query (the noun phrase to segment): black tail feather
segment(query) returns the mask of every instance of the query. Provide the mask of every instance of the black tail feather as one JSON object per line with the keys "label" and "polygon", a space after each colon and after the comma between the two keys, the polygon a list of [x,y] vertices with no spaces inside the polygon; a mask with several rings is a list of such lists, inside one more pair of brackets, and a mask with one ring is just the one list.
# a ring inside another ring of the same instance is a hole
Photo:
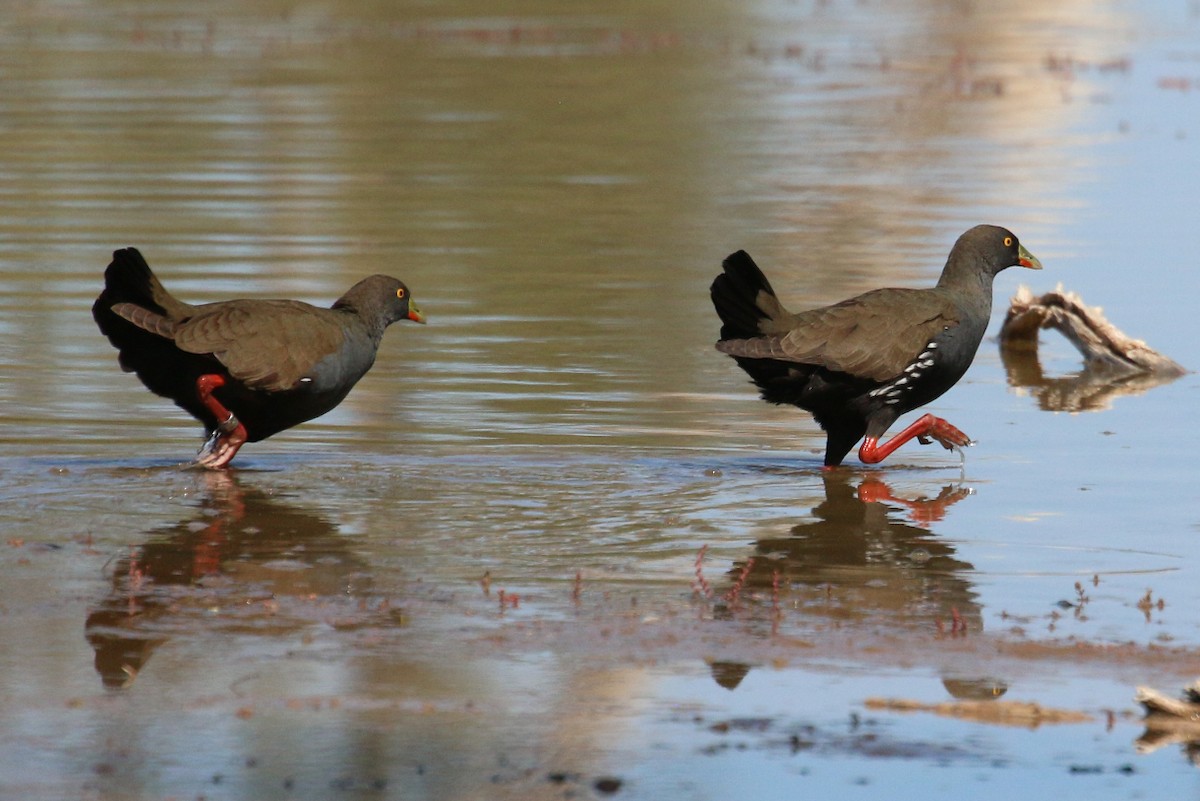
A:
{"label": "black tail feather", "polygon": [[142,307],[161,315],[167,313],[167,309],[160,305],[156,294],[165,293],[143,256],[136,248],[131,247],[114,251],[112,261],[105,271],[105,288],[93,308],[93,313],[99,324],[101,311],[106,311],[118,303],[131,303]]}
{"label": "black tail feather", "polygon": [[187,316],[192,309],[166,292],[138,250],[132,247],[114,251],[112,261],[105,271],[105,287],[93,305],[92,312],[99,329],[119,352],[119,363],[125,372],[134,372],[151,391],[168,398],[201,421],[210,431],[217,423],[213,416],[199,401],[195,391],[195,378],[219,366],[211,357],[186,353],[178,349],[172,340],[135,325],[111,310],[118,303],[132,304],[173,320]]}
{"label": "black tail feather", "polygon": [[[723,263],[723,273],[717,276],[710,288],[711,299],[723,323],[720,335],[721,340],[750,338],[761,335],[760,321],[771,316],[772,310],[780,308],[773,289],[768,280],[752,259],[745,251],[739,250],[726,258]],[[765,309],[763,300],[767,300]]]}

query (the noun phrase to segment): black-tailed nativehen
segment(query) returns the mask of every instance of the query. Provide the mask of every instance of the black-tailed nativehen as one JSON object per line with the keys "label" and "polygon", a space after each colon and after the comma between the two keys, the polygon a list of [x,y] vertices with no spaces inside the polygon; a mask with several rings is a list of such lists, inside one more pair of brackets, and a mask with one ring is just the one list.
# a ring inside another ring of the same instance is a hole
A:
{"label": "black-tailed nativehen", "polygon": [[118,350],[122,369],[136,373],[148,389],[172,400],[204,425],[207,438],[195,461],[212,469],[226,466],[245,442],[255,442],[321,415],[336,407],[372,366],[386,327],[399,320],[425,321],[404,284],[395,278],[377,274],[359,282],[327,309],[292,300],[240,299],[197,305],[181,302],[164,289],[136,248],[117,249],[105,273],[105,287],[92,308],[97,325]]}
{"label": "black-tailed nativehen", "polygon": [[716,349],[733,357],[759,388],[764,401],[795,405],[810,412],[827,434],[825,466],[838,466],[860,438],[859,458],[866,463],[879,463],[907,440],[936,441],[950,450],[973,444],[965,434],[942,419],[927,413],[885,443],[878,442],[897,418],[934,400],[960,380],[972,362],[991,315],[993,277],[1011,265],[1040,270],[1042,264],[1021,245],[1014,233],[998,226],[980,225],[969,230],[956,241],[936,286],[927,289],[893,288],[874,290],[827,307],[792,314],[782,306],[766,277],[743,250],[729,256],[711,287],[711,298],[723,323]]}

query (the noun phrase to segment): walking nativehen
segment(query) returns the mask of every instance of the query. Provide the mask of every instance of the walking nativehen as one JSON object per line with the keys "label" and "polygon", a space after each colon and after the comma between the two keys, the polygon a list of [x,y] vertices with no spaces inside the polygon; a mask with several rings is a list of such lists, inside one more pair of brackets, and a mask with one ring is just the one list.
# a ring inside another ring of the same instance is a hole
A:
{"label": "walking nativehen", "polygon": [[857,441],[866,436],[858,454],[863,463],[879,463],[907,440],[935,441],[950,449],[973,444],[967,436],[944,420],[927,413],[881,446],[879,439],[899,416],[930,402],[954,385],[970,366],[990,318],[993,276],[1012,265],[1041,270],[1041,263],[1025,249],[1008,229],[982,224],[967,231],[956,241],[936,286],[928,289],[887,288],[872,291],[833,305],[796,314],[784,310],[765,276],[743,250],[729,256],[711,287],[711,297],[723,324],[717,349],[733,357],[759,387],[763,400],[778,404],[792,404],[810,411],[827,434],[825,466],[838,466]]}
{"label": "walking nativehen", "polygon": [[135,247],[115,251],[105,274],[105,288],[93,306],[93,315],[100,329],[118,350],[122,369],[134,372],[151,391],[170,399],[204,424],[208,438],[195,459],[202,467],[225,467],[244,443],[258,441],[334,409],[372,365],[386,327],[401,319],[425,322],[403,282],[378,274],[358,282],[327,310],[292,300],[234,300],[194,306],[179,301],[165,290]]}

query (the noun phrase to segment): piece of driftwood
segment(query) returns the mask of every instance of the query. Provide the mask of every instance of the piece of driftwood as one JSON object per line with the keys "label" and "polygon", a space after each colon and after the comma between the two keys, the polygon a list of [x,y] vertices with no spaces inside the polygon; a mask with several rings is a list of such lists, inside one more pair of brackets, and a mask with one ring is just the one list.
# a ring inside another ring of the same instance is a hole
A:
{"label": "piece of driftwood", "polygon": [[1037,349],[1038,331],[1044,328],[1058,329],[1082,354],[1087,368],[1102,368],[1119,373],[1151,373],[1174,377],[1187,373],[1182,366],[1151,348],[1143,341],[1130,338],[1105,318],[1100,307],[1088,307],[1077,293],[1064,291],[1061,284],[1055,290],[1035,298],[1030,288],[1021,285],[1012,300],[1000,333],[1001,347]]}
{"label": "piece of driftwood", "polygon": [[1193,722],[1200,728],[1200,704],[1191,699],[1179,699],[1168,696],[1150,687],[1138,686],[1135,693],[1135,700],[1144,707],[1148,715],[1166,715]]}
{"label": "piece of driftwood", "polygon": [[1092,721],[1093,717],[1080,711],[1049,708],[1035,703],[997,700],[993,701],[962,700],[949,702],[927,703],[907,699],[867,698],[863,704],[869,709],[909,712],[917,711],[986,723],[1033,728],[1044,724],[1077,723]]}
{"label": "piece of driftwood", "polygon": [[[1050,411],[1083,412],[1108,408],[1115,397],[1140,394],[1174,380],[1187,372],[1182,366],[1138,340],[1130,338],[1105,319],[1099,308],[1086,306],[1078,295],[1058,289],[1035,298],[1029,288],[1022,286],[1012,301],[1000,334],[1000,351],[1009,384],[1019,391],[1027,391],[1034,396],[1040,408]],[[1084,358],[1084,370],[1066,375],[1046,376],[1038,357],[1038,333],[1044,327],[1061,331],[1080,351]]]}
{"label": "piece of driftwood", "polygon": [[1180,744],[1194,748],[1200,741],[1200,700],[1197,682],[1184,689],[1186,698],[1180,699],[1169,696],[1150,687],[1140,686],[1136,688],[1135,699],[1144,709],[1146,713],[1143,723],[1147,729],[1134,743],[1138,753],[1149,753],[1167,745]]}

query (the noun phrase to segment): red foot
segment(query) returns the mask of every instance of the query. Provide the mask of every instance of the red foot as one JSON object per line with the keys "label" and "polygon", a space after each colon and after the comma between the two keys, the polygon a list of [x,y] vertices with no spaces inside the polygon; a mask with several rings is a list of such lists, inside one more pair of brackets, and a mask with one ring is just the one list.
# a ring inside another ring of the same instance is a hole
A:
{"label": "red foot", "polygon": [[218,425],[197,454],[196,464],[211,469],[218,469],[226,466],[234,457],[239,449],[246,441],[248,435],[245,428],[237,419],[212,393],[227,382],[220,374],[206,374],[199,377],[196,382],[199,399],[218,421]]}
{"label": "red foot", "polygon": [[931,414],[925,414],[911,425],[880,446],[876,437],[867,437],[858,451],[861,462],[872,464],[880,462],[909,440],[916,438],[923,444],[936,441],[947,449],[966,447],[974,443],[964,433],[946,421]]}

